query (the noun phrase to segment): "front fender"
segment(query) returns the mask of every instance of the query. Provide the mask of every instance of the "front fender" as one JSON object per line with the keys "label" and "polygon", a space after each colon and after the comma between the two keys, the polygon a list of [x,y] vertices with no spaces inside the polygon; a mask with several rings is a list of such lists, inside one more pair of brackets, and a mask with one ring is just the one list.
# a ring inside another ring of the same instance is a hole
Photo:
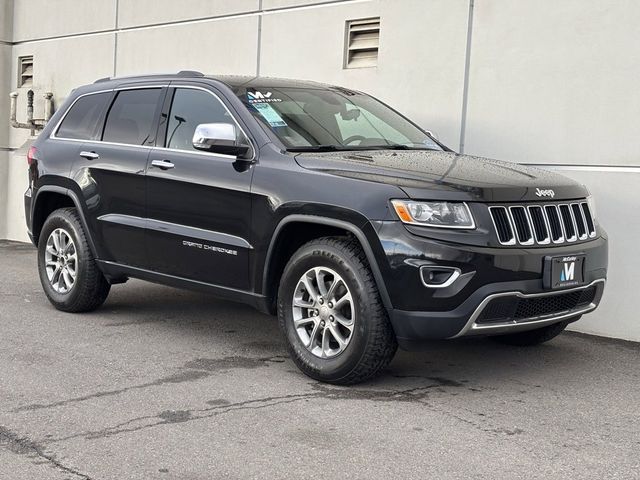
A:
{"label": "front fender", "polygon": [[385,307],[389,311],[393,309],[381,267],[381,261],[385,261],[384,252],[374,228],[366,218],[356,212],[350,211],[350,220],[328,216],[299,213],[284,216],[278,223],[274,230],[264,258],[264,267],[262,277],[262,292],[267,292],[269,288],[269,270],[271,266],[275,247],[284,228],[291,223],[305,223],[340,228],[352,234],[360,243],[367,258],[382,300]]}

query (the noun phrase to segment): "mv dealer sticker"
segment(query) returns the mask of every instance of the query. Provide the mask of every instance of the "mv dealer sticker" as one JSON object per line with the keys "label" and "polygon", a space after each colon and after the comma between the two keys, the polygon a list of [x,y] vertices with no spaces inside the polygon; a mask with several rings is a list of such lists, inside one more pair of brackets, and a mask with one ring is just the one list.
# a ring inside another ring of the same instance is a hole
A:
{"label": "mv dealer sticker", "polygon": [[575,275],[576,257],[566,257],[562,259],[563,263],[563,267],[561,271],[560,278],[560,282],[567,282],[575,280]]}
{"label": "mv dealer sticker", "polygon": [[282,99],[273,97],[270,91],[265,92],[257,91],[252,92],[248,91],[247,93],[247,97],[250,104],[259,103],[268,103],[281,102]]}

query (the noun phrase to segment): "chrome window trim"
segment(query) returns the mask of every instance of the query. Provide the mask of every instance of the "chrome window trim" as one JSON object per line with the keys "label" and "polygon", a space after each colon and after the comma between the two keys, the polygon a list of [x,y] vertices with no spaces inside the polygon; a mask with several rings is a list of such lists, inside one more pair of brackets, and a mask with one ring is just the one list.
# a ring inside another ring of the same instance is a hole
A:
{"label": "chrome window trim", "polygon": [[[491,218],[498,241],[501,245],[512,246],[516,244],[516,234],[515,229],[512,222],[510,214],[507,207],[501,206],[489,206],[490,215],[490,219]],[[499,237],[498,232],[497,226],[494,218],[490,211],[493,209],[501,209],[505,211],[508,222],[512,231],[512,239],[507,242],[502,242]]]}
{"label": "chrome window trim", "polygon": [[568,289],[564,289],[528,294],[517,291],[503,292],[489,295],[485,297],[475,310],[463,328],[455,335],[449,338],[457,338],[468,335],[491,333],[505,333],[531,329],[530,326],[539,327],[555,323],[564,319],[590,312],[596,308],[597,304],[592,302],[584,308],[563,314],[530,321],[515,321],[487,324],[478,324],[475,322],[489,302],[493,299],[508,296],[516,296],[522,298],[532,298],[550,296],[574,291],[585,290],[599,283],[606,284],[606,279],[597,279],[586,285]]}
{"label": "chrome window trim", "polygon": [[153,85],[146,84],[140,85],[121,87],[88,92],[80,95],[76,98],[66,110],[52,131],[49,138],[53,140],[58,140],[114,146],[118,146],[178,152],[228,159],[237,159],[237,157],[231,155],[200,151],[193,150],[193,151],[155,146],[150,146],[121,143],[90,139],[75,139],[64,137],[58,137],[56,134],[65,118],[77,101],[86,96],[112,92],[116,92],[139,89],[162,88],[186,88],[205,91],[215,97],[221,104],[229,114],[236,125],[247,139],[251,145],[253,156],[249,159],[243,159],[243,161],[251,162],[255,161],[257,150],[252,139],[240,124],[234,115],[216,93],[204,87],[180,84],[169,84]]}

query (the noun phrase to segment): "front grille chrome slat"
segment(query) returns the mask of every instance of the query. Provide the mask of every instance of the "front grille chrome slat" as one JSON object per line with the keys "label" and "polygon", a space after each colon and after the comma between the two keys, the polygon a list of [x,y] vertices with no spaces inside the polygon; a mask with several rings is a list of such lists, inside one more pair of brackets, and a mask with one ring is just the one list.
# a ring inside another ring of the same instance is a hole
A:
{"label": "front grille chrome slat", "polygon": [[571,209],[568,204],[562,204],[558,206],[565,235],[566,242],[575,242],[577,239],[575,221],[572,214]]}
{"label": "front grille chrome slat", "polygon": [[590,210],[589,206],[587,202],[582,202],[581,205],[583,215],[588,229],[589,237],[595,237],[596,234],[594,221],[592,216]]}
{"label": "front grille chrome slat", "polygon": [[559,244],[564,242],[564,232],[560,218],[558,207],[555,205],[546,205],[544,208],[545,215],[550,226],[551,235],[553,243]]}
{"label": "front grille chrome slat", "polygon": [[529,206],[528,211],[534,231],[535,239],[538,244],[543,245],[549,244],[551,240],[550,233],[550,227],[546,216],[541,206],[535,205],[537,206]]}
{"label": "front grille chrome slat", "polygon": [[528,204],[489,206],[489,212],[500,244],[505,246],[514,245],[526,246],[571,243],[578,241],[583,241],[596,236],[595,222],[592,216],[587,201],[557,203],[546,203],[538,205],[526,205]]}
{"label": "front grille chrome slat", "polygon": [[509,210],[515,229],[516,236],[518,241],[521,245],[532,245],[534,242],[531,224],[528,217],[525,206],[510,206]]}
{"label": "front grille chrome slat", "polygon": [[571,207],[573,212],[577,227],[578,231],[578,236],[580,240],[584,240],[588,238],[589,234],[587,230],[587,226],[585,217],[582,209],[579,203],[575,203],[571,205]]}
{"label": "front grille chrome slat", "polygon": [[489,209],[496,233],[497,233],[499,242],[503,245],[515,245],[516,241],[514,233],[514,229],[512,220],[505,207],[490,207]]}

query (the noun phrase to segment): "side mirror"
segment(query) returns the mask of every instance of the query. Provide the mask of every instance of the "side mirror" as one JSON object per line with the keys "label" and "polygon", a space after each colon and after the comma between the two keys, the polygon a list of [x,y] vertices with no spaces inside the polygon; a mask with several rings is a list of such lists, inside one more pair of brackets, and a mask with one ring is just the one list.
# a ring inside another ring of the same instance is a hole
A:
{"label": "side mirror", "polygon": [[196,149],[214,153],[224,154],[239,157],[245,157],[251,150],[250,144],[244,142],[242,138],[238,138],[238,131],[235,125],[230,123],[210,123],[208,124],[199,124],[196,128],[192,140],[193,147]]}

